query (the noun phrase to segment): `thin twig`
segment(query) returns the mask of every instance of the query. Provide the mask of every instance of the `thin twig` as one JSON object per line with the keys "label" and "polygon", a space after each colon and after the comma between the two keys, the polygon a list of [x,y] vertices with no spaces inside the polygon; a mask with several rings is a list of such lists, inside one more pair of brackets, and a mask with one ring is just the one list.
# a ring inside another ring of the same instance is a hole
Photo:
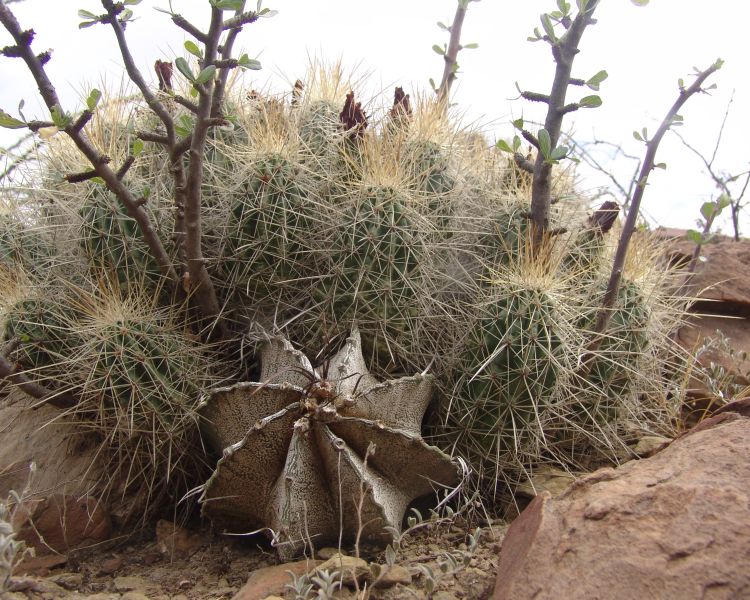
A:
{"label": "thin twig", "polygon": [[8,353],[12,350],[13,345],[12,343],[0,352],[0,380],[5,380],[18,387],[28,395],[54,407],[63,409],[72,407],[77,403],[76,399],[70,394],[65,392],[55,392],[28,378],[25,374],[17,372],[15,368],[7,358]]}
{"label": "thin twig", "polygon": [[462,27],[468,6],[469,0],[458,0],[458,4],[453,22],[449,28],[450,34],[449,43],[446,51],[444,55],[444,69],[441,81],[437,91],[438,99],[445,103],[449,97],[451,88],[457,77],[456,73],[458,68],[457,61],[457,55],[462,48],[460,42]]}
{"label": "thin twig", "polygon": [[672,125],[681,108],[690,97],[699,92],[703,91],[701,86],[709,76],[721,67],[722,62],[718,61],[707,69],[699,73],[690,87],[681,89],[678,98],[669,110],[653,138],[647,141],[647,149],[642,168],[640,172],[632,202],[623,227],[613,263],[610,277],[604,297],[594,327],[591,332],[592,337],[586,351],[586,355],[582,359],[582,376],[587,376],[592,364],[592,359],[602,342],[603,334],[608,324],[617,296],[631,237],[635,229],[636,222],[644,192],[651,172],[655,167],[655,155],[662,138]]}
{"label": "thin twig", "polygon": [[[571,74],[574,58],[579,52],[578,47],[582,36],[587,26],[593,23],[593,15],[600,0],[589,0],[584,10],[578,12],[563,36],[556,40],[549,40],[556,66],[552,88],[547,101],[548,107],[544,128],[549,134],[551,150],[556,147],[561,133],[563,117],[566,113],[579,107],[571,108],[565,104],[567,90],[572,78]],[[551,181],[552,163],[539,151],[535,163],[535,171],[532,184],[532,192],[531,211],[533,227],[533,248],[540,248],[545,234],[549,228],[549,212],[551,196]]]}
{"label": "thin twig", "polygon": [[[74,124],[68,124],[64,130],[79,150],[89,161],[94,169],[124,206],[129,216],[135,220],[140,228],[144,240],[158,264],[163,274],[176,285],[178,276],[172,265],[171,260],[156,232],[146,211],[139,205],[134,195],[125,187],[116,174],[106,163],[100,152],[96,149],[83,131],[76,129]],[[15,48],[19,57],[23,59],[37,84],[40,93],[48,109],[61,111],[61,105],[54,86],[49,79],[39,58],[30,50],[34,32],[23,31],[12,12],[2,3],[0,3],[0,21],[16,42]]]}

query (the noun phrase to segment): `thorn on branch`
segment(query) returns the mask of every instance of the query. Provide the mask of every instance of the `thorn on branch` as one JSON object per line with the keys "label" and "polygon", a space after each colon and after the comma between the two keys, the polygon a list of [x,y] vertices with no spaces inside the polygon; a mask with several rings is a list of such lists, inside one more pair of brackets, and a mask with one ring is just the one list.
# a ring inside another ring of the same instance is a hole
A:
{"label": "thorn on branch", "polygon": [[361,138],[368,125],[367,117],[361,106],[360,102],[355,102],[353,90],[346,95],[345,104],[339,116],[340,120],[344,127],[349,133],[351,139]]}
{"label": "thorn on branch", "polygon": [[154,67],[156,72],[159,84],[159,90],[163,92],[172,92],[173,90],[172,82],[173,70],[173,63],[166,61],[156,60]]}
{"label": "thorn on branch", "polygon": [[569,85],[578,86],[582,86],[586,85],[586,81],[582,79],[578,78],[571,78],[569,82]]}
{"label": "thorn on branch", "polygon": [[218,68],[224,68],[228,69],[237,68],[239,65],[239,61],[236,59],[219,59],[214,62],[214,65]]}
{"label": "thorn on branch", "polygon": [[521,91],[521,97],[527,100],[534,102],[549,103],[550,99],[549,95],[535,92],[525,91]]}
{"label": "thorn on branch", "polygon": [[136,205],[137,207],[141,207],[143,206],[148,202],[148,198],[144,196],[140,197],[136,200]]}
{"label": "thorn on branch", "polygon": [[132,155],[129,155],[125,160],[121,166],[116,173],[117,179],[122,180],[134,163],[136,158]]}
{"label": "thorn on branch", "polygon": [[259,19],[258,13],[253,11],[249,11],[226,20],[222,25],[222,30],[235,29],[241,28],[244,25],[253,23]]}
{"label": "thorn on branch", "polygon": [[43,66],[48,63],[51,59],[52,55],[52,50],[47,50],[37,55],[37,59],[39,62],[41,66]]}
{"label": "thorn on branch", "polygon": [[205,44],[208,40],[207,34],[205,34],[189,22],[186,18],[177,14],[172,16],[173,23],[191,35],[199,41]]}
{"label": "thorn on branch", "polygon": [[524,139],[535,148],[539,151],[539,143],[536,137],[528,131],[524,129],[525,130],[521,130],[521,134]]}
{"label": "thorn on branch", "polygon": [[199,109],[198,105],[180,95],[176,95],[172,98],[174,98],[175,102],[181,105],[186,108],[193,113],[196,114],[198,113]]}
{"label": "thorn on branch", "polygon": [[80,132],[91,119],[93,117],[93,113],[89,110],[84,110],[73,125],[73,129],[77,132]]}
{"label": "thorn on branch", "polygon": [[513,156],[515,162],[518,167],[523,171],[528,173],[533,174],[534,170],[534,163],[527,159],[522,153],[516,152]]}
{"label": "thorn on branch", "polygon": [[580,104],[576,103],[569,103],[561,108],[559,112],[560,115],[564,115],[573,112],[577,111],[580,107]]}
{"label": "thorn on branch", "polygon": [[167,136],[161,135],[157,133],[145,132],[140,131],[136,133],[136,137],[141,140],[145,142],[151,142],[160,144],[165,146],[169,145],[169,139]]}
{"label": "thorn on branch", "polygon": [[[73,184],[79,183],[90,180],[94,178],[99,176],[96,170],[90,170],[88,171],[82,172],[66,175],[62,178],[67,182]],[[111,159],[106,156],[102,156],[99,160],[99,164],[105,164],[109,163]]]}

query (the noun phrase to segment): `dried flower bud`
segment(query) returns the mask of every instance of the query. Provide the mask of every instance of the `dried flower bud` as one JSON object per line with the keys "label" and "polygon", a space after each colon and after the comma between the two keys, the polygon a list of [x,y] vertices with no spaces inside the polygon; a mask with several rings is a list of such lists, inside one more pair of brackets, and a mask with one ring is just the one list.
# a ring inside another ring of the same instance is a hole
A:
{"label": "dried flower bud", "polygon": [[411,116],[412,112],[410,104],[410,96],[404,92],[403,88],[399,87],[395,87],[393,107],[390,112],[390,115],[393,120],[399,120],[405,117]]}
{"label": "dried flower bud", "polygon": [[364,131],[368,125],[367,118],[359,102],[355,102],[354,97],[354,93],[350,91],[346,96],[346,100],[342,111],[340,114],[340,120],[347,131],[350,131],[350,138],[355,139],[362,136]]}
{"label": "dried flower bud", "polygon": [[173,66],[171,62],[156,60],[155,65],[155,69],[159,83],[159,90],[163,92],[173,92],[172,82]]}
{"label": "dried flower bud", "polygon": [[589,217],[589,228],[593,229],[598,228],[601,233],[604,234],[608,233],[614,224],[619,214],[620,207],[615,201],[606,201]]}

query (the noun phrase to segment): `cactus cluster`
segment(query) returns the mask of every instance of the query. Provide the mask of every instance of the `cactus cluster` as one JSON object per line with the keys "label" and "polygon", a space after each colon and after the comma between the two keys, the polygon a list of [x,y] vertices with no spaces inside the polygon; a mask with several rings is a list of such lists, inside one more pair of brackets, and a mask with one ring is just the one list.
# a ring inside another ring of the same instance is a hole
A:
{"label": "cactus cluster", "polygon": [[[284,335],[311,357],[327,346],[331,355],[356,325],[368,367],[381,377],[431,369],[441,393],[432,426],[436,442],[466,458],[480,474],[484,491],[552,458],[575,469],[581,453],[616,458],[625,419],[648,428],[664,425],[666,338],[680,305],[656,279],[665,268],[651,258],[630,266],[608,329],[585,375],[580,366],[606,280],[612,242],[601,219],[583,220],[586,207],[565,174],[558,176],[552,226],[567,228],[536,255],[528,252],[529,187],[526,175],[476,133],[462,130],[443,105],[423,99],[412,106],[402,90],[378,112],[377,102],[363,109],[351,92],[356,86],[338,70],[314,69],[290,98],[240,94],[227,100],[228,126],[212,130],[203,185],[203,254],[231,330],[242,338],[248,329]],[[45,219],[0,216],[0,268],[28,273],[29,289],[2,309],[3,340],[17,340],[12,358],[32,377],[59,379],[76,394],[75,421],[130,452],[163,457],[153,474],[191,453],[199,391],[225,374],[234,357],[204,342],[188,308],[168,292],[134,222],[100,182],[60,183],[60,175],[86,170],[67,144],[53,139],[43,163],[47,185],[30,191],[29,206],[54,206]],[[178,260],[172,228],[177,214],[165,151],[147,142],[123,180],[143,198],[164,246]],[[118,163],[134,148],[133,132],[148,120],[141,109],[124,111],[99,115],[89,124],[91,138]],[[54,223],[56,258],[51,261],[45,237]]]}

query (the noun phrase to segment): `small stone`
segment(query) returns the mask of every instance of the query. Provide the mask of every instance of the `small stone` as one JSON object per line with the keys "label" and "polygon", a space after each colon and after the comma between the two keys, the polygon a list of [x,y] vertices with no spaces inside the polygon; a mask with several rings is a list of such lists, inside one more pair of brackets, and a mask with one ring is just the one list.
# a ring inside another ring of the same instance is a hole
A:
{"label": "small stone", "polygon": [[303,560],[295,562],[286,563],[268,567],[264,567],[251,572],[245,584],[231,600],[261,600],[271,595],[283,595],[286,591],[286,585],[292,583],[292,576],[299,577],[319,565],[321,561]]}
{"label": "small stone", "polygon": [[44,576],[48,575],[50,569],[63,565],[67,562],[67,556],[54,554],[43,556],[26,556],[19,564],[14,567],[13,572],[14,575],[31,575]]}
{"label": "small stone", "polygon": [[317,557],[322,560],[328,560],[340,552],[337,548],[329,547],[324,547],[317,551],[316,552]]}
{"label": "small stone", "polygon": [[575,476],[563,470],[550,467],[541,467],[534,472],[532,476],[528,480],[516,487],[515,493],[532,498],[540,494],[544,491],[549,491],[553,497],[560,495],[575,481]]}
{"label": "small stone", "polygon": [[148,596],[139,592],[130,591],[122,595],[120,600],[151,600]]}
{"label": "small stone", "polygon": [[365,576],[370,574],[369,564],[363,559],[352,557],[338,553],[321,564],[315,570],[316,574],[327,570],[330,574],[335,571],[339,572],[344,585],[354,585],[355,581],[359,581]]}
{"label": "small stone", "polygon": [[83,575],[80,573],[62,573],[50,578],[55,583],[68,590],[74,590],[79,588],[83,583]]}
{"label": "small stone", "polygon": [[121,593],[132,591],[142,591],[149,587],[149,583],[141,577],[133,576],[119,576],[114,579],[114,586],[117,591]]}
{"label": "small stone", "polygon": [[652,456],[671,442],[670,439],[662,436],[654,435],[647,435],[640,438],[633,451],[639,458],[644,458]]}
{"label": "small stone", "polygon": [[103,575],[110,575],[118,571],[122,566],[124,560],[120,557],[117,556],[112,558],[104,560],[100,566],[99,573]]}
{"label": "small stone", "polygon": [[409,585],[412,581],[412,577],[408,569],[400,565],[387,566],[387,565],[374,565],[370,565],[372,585],[377,588],[389,588],[399,584],[404,585]]}
{"label": "small stone", "polygon": [[204,542],[204,538],[200,535],[196,534],[192,534],[186,529],[172,522],[161,519],[156,523],[156,535],[159,552],[171,558],[180,557],[188,557],[195,553],[201,546]]}

